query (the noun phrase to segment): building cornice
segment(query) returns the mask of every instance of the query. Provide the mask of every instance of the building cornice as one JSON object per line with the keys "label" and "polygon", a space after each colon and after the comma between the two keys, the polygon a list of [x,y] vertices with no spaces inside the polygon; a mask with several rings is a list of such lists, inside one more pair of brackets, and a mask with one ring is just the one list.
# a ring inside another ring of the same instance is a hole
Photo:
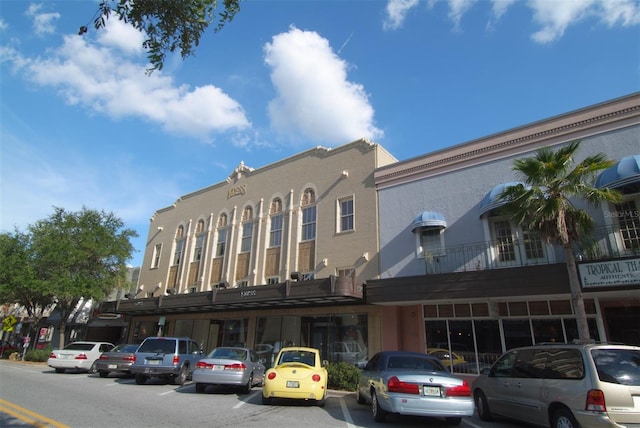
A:
{"label": "building cornice", "polygon": [[573,140],[587,137],[591,135],[640,124],[640,92],[550,118],[434,152],[379,168],[374,173],[376,185],[379,189],[453,171],[535,150],[541,147],[560,144]]}

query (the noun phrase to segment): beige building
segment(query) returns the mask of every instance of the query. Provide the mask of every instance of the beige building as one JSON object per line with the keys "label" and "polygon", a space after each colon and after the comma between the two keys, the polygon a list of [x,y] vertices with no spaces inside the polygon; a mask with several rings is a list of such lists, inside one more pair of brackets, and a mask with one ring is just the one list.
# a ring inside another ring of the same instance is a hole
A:
{"label": "beige building", "polygon": [[255,170],[241,162],[225,181],[180,197],[173,205],[159,210],[152,216],[137,292],[118,302],[116,312],[132,317],[128,341],[139,342],[147,336],[159,334],[189,336],[203,343],[207,351],[220,344],[243,344],[272,352],[285,342],[319,347],[329,360],[354,359],[366,354],[370,334],[380,334],[379,326],[370,325],[369,317],[377,318],[377,308],[364,305],[362,283],[378,276],[378,211],[376,190],[373,175],[376,168],[397,160],[380,146],[365,140],[358,140],[334,149],[317,147]]}

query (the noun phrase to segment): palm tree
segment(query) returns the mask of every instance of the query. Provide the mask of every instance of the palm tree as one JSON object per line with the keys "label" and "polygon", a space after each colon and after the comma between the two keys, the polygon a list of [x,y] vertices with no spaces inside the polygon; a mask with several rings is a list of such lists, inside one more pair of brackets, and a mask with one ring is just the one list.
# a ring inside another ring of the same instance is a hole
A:
{"label": "palm tree", "polygon": [[579,338],[586,341],[590,340],[590,336],[581,288],[578,276],[573,248],[573,244],[586,237],[593,228],[594,222],[588,212],[575,206],[572,201],[579,199],[586,201],[590,206],[596,207],[603,202],[616,203],[621,201],[622,196],[618,191],[611,189],[597,189],[593,184],[598,172],[612,166],[614,162],[601,153],[586,158],[572,168],[574,156],[580,144],[580,140],[576,140],[554,152],[548,146],[537,150],[534,157],[515,160],[513,169],[521,176],[524,183],[507,187],[499,197],[505,201],[504,208],[514,222],[539,234],[541,239],[549,243],[561,245],[564,250],[574,312],[576,316]]}

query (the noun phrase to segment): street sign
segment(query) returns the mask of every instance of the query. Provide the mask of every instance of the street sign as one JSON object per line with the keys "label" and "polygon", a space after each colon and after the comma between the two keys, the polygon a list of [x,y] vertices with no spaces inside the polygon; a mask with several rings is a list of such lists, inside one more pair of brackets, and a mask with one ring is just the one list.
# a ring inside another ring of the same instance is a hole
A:
{"label": "street sign", "polygon": [[13,331],[15,326],[18,322],[18,320],[12,315],[8,315],[10,316],[5,317],[3,321],[3,325],[2,330],[5,331],[9,331],[9,332]]}

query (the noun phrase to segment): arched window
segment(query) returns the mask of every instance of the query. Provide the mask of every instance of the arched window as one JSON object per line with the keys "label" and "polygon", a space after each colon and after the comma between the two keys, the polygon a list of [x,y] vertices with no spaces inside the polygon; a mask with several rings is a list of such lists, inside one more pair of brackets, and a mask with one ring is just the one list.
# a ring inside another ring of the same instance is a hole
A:
{"label": "arched window", "polygon": [[253,220],[253,209],[248,206],[243,210],[242,217],[242,234],[241,247],[240,252],[250,252],[254,225]]}
{"label": "arched window", "polygon": [[281,246],[282,240],[283,219],[282,204],[282,200],[279,198],[277,198],[272,201],[270,209],[270,236],[269,247],[277,247]]}
{"label": "arched window", "polygon": [[316,199],[314,190],[308,187],[303,193],[301,205],[302,205],[302,241],[314,240],[316,236],[316,207],[315,203]]}
{"label": "arched window", "polygon": [[205,224],[204,220],[200,219],[196,225],[196,238],[194,252],[193,257],[193,261],[197,261],[201,260],[203,248],[205,244],[205,240],[206,236],[205,231]]}
{"label": "arched window", "polygon": [[227,215],[223,213],[219,216],[217,225],[218,229],[218,238],[217,240],[215,257],[223,257],[225,254],[227,237],[228,227],[227,229],[228,221]]}

